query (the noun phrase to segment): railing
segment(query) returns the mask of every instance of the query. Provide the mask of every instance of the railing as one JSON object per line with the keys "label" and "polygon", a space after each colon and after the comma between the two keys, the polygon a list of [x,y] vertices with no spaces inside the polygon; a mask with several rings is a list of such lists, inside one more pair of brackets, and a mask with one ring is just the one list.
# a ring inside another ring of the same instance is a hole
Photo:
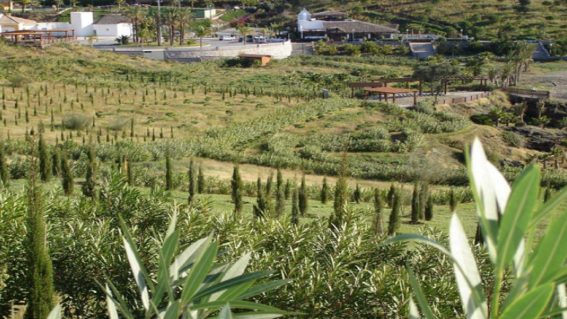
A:
{"label": "railing", "polygon": [[479,100],[479,99],[489,97],[491,94],[491,92],[482,92],[484,93],[480,93],[468,96],[462,97],[456,97],[450,98],[446,97],[438,98],[437,103],[438,104],[445,104],[449,105],[467,103]]}
{"label": "railing", "polygon": [[545,98],[550,98],[550,91],[536,90],[525,89],[511,88],[507,88],[503,90],[509,94],[526,96],[530,97]]}

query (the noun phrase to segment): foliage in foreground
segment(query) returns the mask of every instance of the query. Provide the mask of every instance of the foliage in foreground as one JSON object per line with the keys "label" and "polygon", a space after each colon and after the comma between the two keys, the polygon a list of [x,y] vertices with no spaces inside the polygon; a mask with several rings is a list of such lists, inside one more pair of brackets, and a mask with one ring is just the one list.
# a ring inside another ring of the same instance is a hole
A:
{"label": "foliage in foreground", "polygon": [[244,273],[250,261],[251,253],[244,254],[233,264],[218,265],[214,262],[219,247],[210,236],[199,240],[187,247],[179,255],[173,256],[179,247],[180,232],[176,229],[177,213],[175,212],[160,250],[155,283],[140,257],[140,253],[129,231],[122,220],[123,240],[129,263],[141,296],[143,309],[133,309],[123,297],[116,286],[111,283],[106,285],[108,311],[112,319],[119,318],[118,313],[127,318],[152,318],[156,317],[165,319],[190,318],[194,319],[207,318],[220,310],[220,318],[233,318],[230,308],[252,310],[238,313],[235,317],[259,317],[268,319],[280,317],[287,313],[276,308],[244,300],[277,288],[285,284],[285,280],[271,281],[256,285],[256,281],[271,274],[264,271]]}
{"label": "foliage in foreground", "polygon": [[[549,215],[567,196],[567,187],[544,204],[539,200],[541,176],[538,168],[532,165],[528,166],[516,180],[511,188],[497,169],[489,162],[479,141],[474,140],[468,165],[477,207],[482,235],[492,266],[493,284],[488,287],[483,285],[480,271],[458,216],[454,214],[451,220],[449,235],[449,249],[444,248],[441,244],[420,235],[401,235],[394,238],[390,242],[408,241],[417,241],[434,247],[447,256],[452,262],[464,312],[467,318],[481,319],[486,318],[540,318],[560,315],[567,318],[565,292],[567,250],[564,245],[567,240],[567,216],[566,212],[554,217]],[[417,278],[408,266],[408,271],[412,288],[422,314],[428,319],[439,317],[429,304]],[[547,218],[553,218],[542,238],[537,238],[537,225]],[[420,314],[416,305],[410,305],[412,318],[419,318]],[[509,271],[511,279],[505,278]]]}
{"label": "foliage in foreground", "polygon": [[[422,278],[428,281],[424,287],[428,294],[447,296],[436,302],[436,307],[447,317],[459,312],[456,288],[451,283],[450,263],[445,259],[439,259],[430,247],[418,247],[413,251],[406,251],[401,245],[379,246],[384,237],[377,235],[366,219],[371,212],[348,208],[343,223],[329,229],[326,219],[292,224],[289,215],[273,218],[254,220],[249,212],[243,211],[241,217],[235,218],[233,211],[223,215],[212,214],[210,206],[205,199],[198,198],[191,208],[183,205],[179,209],[178,226],[180,247],[186,247],[211,234],[219,246],[218,261],[223,264],[230,264],[248,252],[252,252],[249,267],[250,271],[273,270],[270,280],[291,280],[288,284],[276,290],[255,297],[251,300],[283,309],[304,312],[308,318],[392,317],[406,312],[410,287],[406,277],[401,275],[404,264],[410,264]],[[45,208],[49,249],[53,262],[55,287],[65,317],[101,318],[106,316],[105,302],[106,292],[98,283],[106,278],[114,284],[127,302],[134,309],[142,309],[139,290],[132,279],[126,255],[122,253],[124,242],[119,230],[118,216],[122,215],[140,252],[141,264],[146,265],[149,274],[158,274],[161,245],[164,241],[158,234],[165,234],[170,215],[176,208],[166,193],[155,190],[146,196],[128,185],[125,180],[117,175],[101,177],[100,194],[95,200],[80,196],[65,197],[61,188],[46,194]],[[0,270],[4,269],[0,282],[0,303],[5,305],[11,300],[24,303],[28,288],[23,279],[28,271],[24,253],[26,203],[25,196],[8,190],[0,194],[0,231],[4,236],[0,237]],[[444,242],[444,236],[436,231],[425,230],[426,234]]]}

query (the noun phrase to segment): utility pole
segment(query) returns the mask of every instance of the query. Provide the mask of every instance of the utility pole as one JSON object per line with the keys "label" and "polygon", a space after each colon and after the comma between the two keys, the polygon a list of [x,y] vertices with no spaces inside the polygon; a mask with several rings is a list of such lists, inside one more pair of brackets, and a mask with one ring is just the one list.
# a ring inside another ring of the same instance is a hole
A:
{"label": "utility pole", "polygon": [[159,0],[157,0],[157,5],[158,9],[157,14],[157,42],[158,46],[161,46],[162,37],[161,22],[161,1]]}

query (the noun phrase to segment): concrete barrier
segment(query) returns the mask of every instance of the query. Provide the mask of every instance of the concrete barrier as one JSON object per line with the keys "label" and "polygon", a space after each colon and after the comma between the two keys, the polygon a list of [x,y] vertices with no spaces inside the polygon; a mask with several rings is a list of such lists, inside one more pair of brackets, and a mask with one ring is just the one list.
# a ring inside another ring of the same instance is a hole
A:
{"label": "concrete barrier", "polygon": [[154,48],[140,49],[142,48],[127,49],[115,48],[112,52],[134,56],[142,56],[146,58],[152,59],[183,62],[196,62],[206,60],[212,60],[238,57],[241,54],[253,54],[270,55],[274,59],[284,59],[292,55],[292,46],[291,41],[285,41],[287,42],[260,44],[234,45],[219,47],[211,47],[211,46],[200,48]]}

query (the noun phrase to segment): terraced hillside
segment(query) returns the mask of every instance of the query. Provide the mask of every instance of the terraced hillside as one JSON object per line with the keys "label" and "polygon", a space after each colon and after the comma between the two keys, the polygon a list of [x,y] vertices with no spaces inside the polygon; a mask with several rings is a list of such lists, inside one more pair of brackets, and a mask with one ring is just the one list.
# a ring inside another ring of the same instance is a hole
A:
{"label": "terraced hillside", "polygon": [[[319,175],[337,175],[343,151],[349,154],[351,176],[364,179],[405,182],[426,178],[436,184],[465,185],[466,179],[463,164],[463,150],[475,135],[484,138],[493,160],[523,163],[539,156],[540,152],[526,148],[509,138],[519,138],[505,129],[475,124],[468,119],[471,114],[488,113],[496,107],[511,108],[502,95],[496,94],[475,104],[434,109],[426,103],[418,111],[406,110],[394,106],[351,98],[348,82],[411,75],[416,60],[398,57],[301,57],[275,62],[265,68],[240,68],[221,62],[190,64],[166,63],[127,57],[76,46],[53,47],[44,51],[1,45],[4,55],[0,58],[1,112],[0,136],[15,143],[43,131],[44,138],[50,143],[73,142],[79,144],[97,143],[101,149],[111,149],[115,144],[122,145],[124,154],[135,162],[160,161],[168,149],[179,160],[199,156],[231,163],[238,162],[300,170]],[[321,99],[322,89],[330,89],[331,99]],[[546,69],[536,65],[534,73],[545,74]]]}

